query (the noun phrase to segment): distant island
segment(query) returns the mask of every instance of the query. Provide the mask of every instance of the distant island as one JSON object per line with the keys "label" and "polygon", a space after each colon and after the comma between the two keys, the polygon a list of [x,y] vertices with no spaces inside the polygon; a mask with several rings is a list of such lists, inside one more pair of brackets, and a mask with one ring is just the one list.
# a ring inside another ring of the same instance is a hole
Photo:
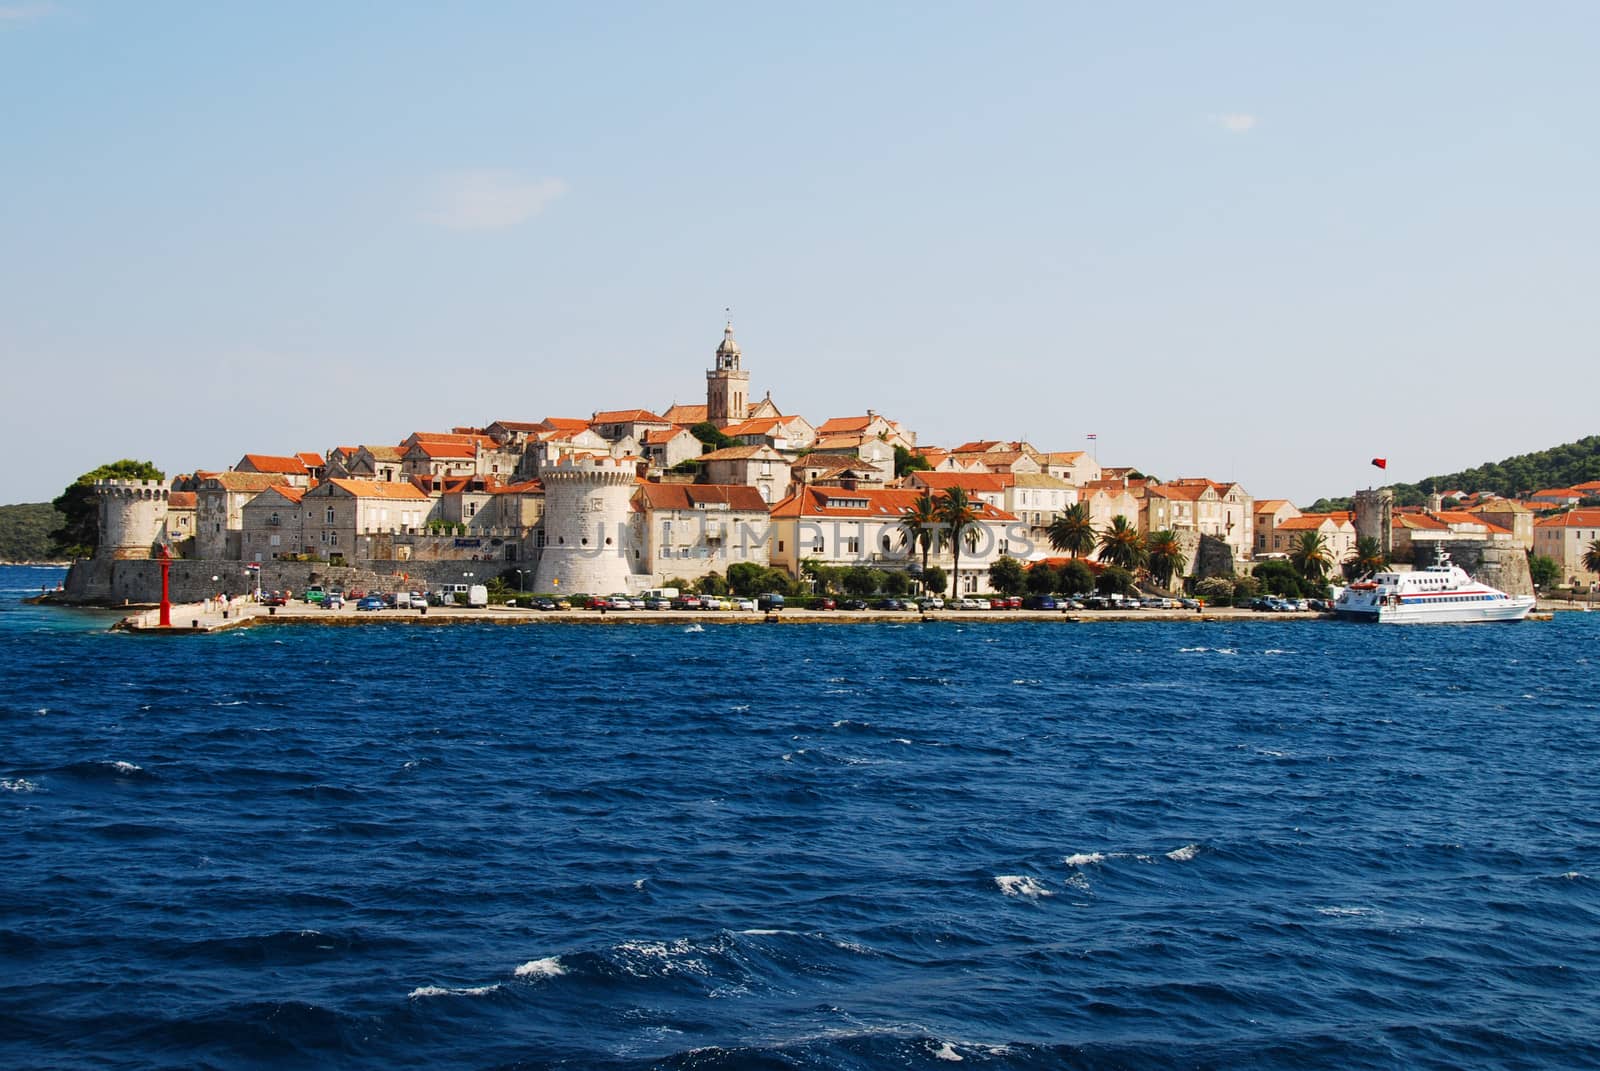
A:
{"label": "distant island", "polygon": [[68,559],[52,538],[52,532],[60,528],[65,518],[48,503],[23,503],[0,506],[0,563],[65,563]]}

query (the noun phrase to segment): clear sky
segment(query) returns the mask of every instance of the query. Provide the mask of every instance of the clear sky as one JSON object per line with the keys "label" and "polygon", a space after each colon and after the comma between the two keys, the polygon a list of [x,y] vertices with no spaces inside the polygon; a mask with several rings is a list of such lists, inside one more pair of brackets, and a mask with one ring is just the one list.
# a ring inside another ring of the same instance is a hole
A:
{"label": "clear sky", "polygon": [[1600,244],[1600,4],[931,4],[150,3],[0,0],[0,361],[6,398],[0,502],[46,500],[84,469],[124,456],[153,459],[170,473],[228,466],[241,456],[397,441],[411,431],[698,400],[730,306],[754,389],[815,422],[872,408],[908,423],[929,444],[1024,436],[1043,449],[1077,449],[1098,432],[1100,460],[1162,475],[1239,479],[1257,497],[1316,498],[1372,483],[1369,457],[1387,455],[1392,479],[1412,480],[1599,432]]}

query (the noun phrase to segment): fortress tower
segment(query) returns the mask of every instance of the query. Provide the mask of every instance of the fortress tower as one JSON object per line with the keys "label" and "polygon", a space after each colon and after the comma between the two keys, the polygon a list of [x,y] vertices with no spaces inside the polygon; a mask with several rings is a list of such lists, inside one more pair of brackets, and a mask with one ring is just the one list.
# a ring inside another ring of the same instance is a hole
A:
{"label": "fortress tower", "polygon": [[1393,547],[1393,491],[1388,489],[1368,489],[1355,492],[1354,500],[1354,524],[1358,538],[1372,537],[1377,540],[1386,559],[1391,555]]}
{"label": "fortress tower", "polygon": [[741,369],[741,350],[734,338],[730,321],[725,328],[724,338],[716,350],[714,369],[707,372],[707,419],[719,428],[748,419],[749,372]]}
{"label": "fortress tower", "polygon": [[104,479],[95,482],[98,510],[99,539],[96,557],[117,559],[148,559],[152,557],[153,544],[165,529],[170,489],[161,481]]}
{"label": "fortress tower", "polygon": [[544,533],[545,543],[536,569],[535,590],[542,592],[607,594],[629,591],[629,579],[639,547],[633,535],[631,502],[637,481],[635,464],[604,457],[565,458],[540,472],[545,489]]}

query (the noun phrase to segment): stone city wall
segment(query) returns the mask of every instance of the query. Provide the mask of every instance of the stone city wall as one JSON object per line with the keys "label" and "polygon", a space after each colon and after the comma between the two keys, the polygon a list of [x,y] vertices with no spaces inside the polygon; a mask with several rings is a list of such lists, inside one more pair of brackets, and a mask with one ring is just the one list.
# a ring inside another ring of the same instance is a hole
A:
{"label": "stone city wall", "polygon": [[[356,590],[385,592],[403,589],[436,589],[443,584],[484,583],[506,572],[505,562],[428,562],[378,561],[369,568],[301,562],[263,562],[260,585],[265,591],[289,589],[298,594],[313,584]],[[121,560],[97,558],[73,563],[64,586],[64,601],[117,607],[127,604],[156,604],[161,597],[160,566],[156,560]],[[243,568],[245,563],[179,559],[171,562],[169,592],[173,602],[195,602],[216,594],[241,595],[255,590],[255,578]],[[532,591],[531,566],[524,564],[526,587]],[[517,586],[517,575],[510,573],[507,581],[514,590]]]}

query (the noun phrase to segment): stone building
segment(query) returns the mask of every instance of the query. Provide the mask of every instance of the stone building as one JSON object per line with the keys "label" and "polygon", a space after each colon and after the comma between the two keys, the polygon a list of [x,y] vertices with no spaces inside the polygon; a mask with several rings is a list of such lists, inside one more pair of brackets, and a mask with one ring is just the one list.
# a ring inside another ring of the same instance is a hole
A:
{"label": "stone building", "polygon": [[792,478],[790,461],[773,447],[752,445],[725,448],[700,456],[703,478],[708,485],[742,485],[755,488],[764,502],[770,504],[779,501],[789,493]]}
{"label": "stone building", "polygon": [[432,505],[430,498],[410,482],[384,482],[348,479],[331,479],[307,491],[302,500],[306,513],[304,544],[314,548],[311,553],[334,562],[369,560],[382,555],[374,553],[374,538],[382,548],[391,545],[393,534],[421,526]]}
{"label": "stone building", "polygon": [[703,443],[686,429],[678,427],[671,427],[664,429],[646,429],[638,443],[640,454],[657,470],[668,470],[685,461],[700,456]]}
{"label": "stone building", "polygon": [[157,541],[166,528],[171,491],[166,484],[156,480],[102,479],[95,482],[98,534],[96,557],[118,560],[147,559],[152,556]]}
{"label": "stone building", "polygon": [[1001,474],[989,473],[917,471],[909,474],[905,480],[905,486],[919,491],[924,490],[933,492],[936,497],[954,488],[962,488],[972,500],[984,503],[997,509],[1005,509],[1005,501],[1010,478]]}
{"label": "stone building", "polygon": [[1593,584],[1598,578],[1584,567],[1583,558],[1592,543],[1600,539],[1600,509],[1574,509],[1565,512],[1542,518],[1534,522],[1534,553],[1551,558],[1561,567],[1563,579],[1568,583],[1576,582],[1582,585]]}
{"label": "stone building", "polygon": [[723,339],[716,350],[714,368],[707,372],[707,419],[721,429],[749,418],[749,372],[741,368],[742,355],[730,322],[726,325]]}
{"label": "stone building", "polygon": [[730,564],[745,562],[765,566],[769,563],[769,508],[755,487],[742,485],[680,484],[646,483],[639,486],[633,501],[640,520],[637,536],[642,541],[647,570],[657,585],[673,577],[695,580],[713,571],[725,573]]}
{"label": "stone building", "polygon": [[300,456],[279,456],[256,454],[247,454],[234,466],[233,471],[249,473],[282,475],[287,483],[293,486],[304,488],[310,486],[313,480],[312,474]]}
{"label": "stone building", "polygon": [[1518,501],[1495,498],[1481,501],[1469,510],[1475,517],[1510,531],[1515,541],[1526,551],[1534,551],[1534,513]]}
{"label": "stone building", "polygon": [[315,546],[307,543],[305,537],[307,516],[303,501],[306,489],[285,484],[268,488],[253,497],[242,506],[241,556],[245,561],[262,562],[317,554]]}
{"label": "stone building", "polygon": [[330,459],[330,477],[370,480],[380,482],[391,482],[405,480],[408,475],[405,464],[405,450],[399,447],[376,445],[360,445],[341,465]]}
{"label": "stone building", "polygon": [[[903,514],[924,492],[910,489],[860,489],[802,486],[772,509],[771,563],[798,576],[802,561],[812,558],[826,565],[862,565],[884,569],[920,568],[920,550],[912,549],[900,524]],[[978,516],[975,548],[962,547],[958,576],[953,577],[962,593],[989,592],[988,569],[999,557],[1021,552],[1029,546],[1027,530],[1013,515],[984,503],[974,505]],[[930,557],[930,563],[951,571],[955,561],[947,538]]]}
{"label": "stone building", "polygon": [[196,529],[195,552],[197,557],[209,560],[240,560],[242,551],[243,507],[255,496],[273,486],[291,486],[284,475],[273,473],[246,473],[234,471],[213,474],[201,480],[196,490]]}

